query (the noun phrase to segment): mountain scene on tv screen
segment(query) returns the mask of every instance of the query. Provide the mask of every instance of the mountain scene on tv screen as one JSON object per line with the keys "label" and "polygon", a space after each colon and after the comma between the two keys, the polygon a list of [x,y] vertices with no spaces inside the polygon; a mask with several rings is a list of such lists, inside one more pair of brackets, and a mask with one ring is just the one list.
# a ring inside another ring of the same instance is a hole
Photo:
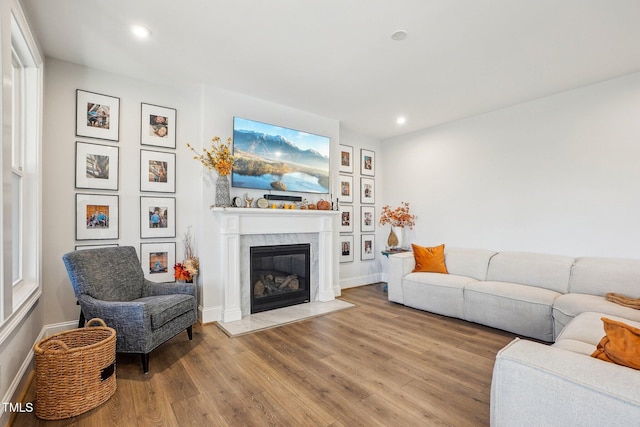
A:
{"label": "mountain scene on tv screen", "polygon": [[[281,135],[272,134],[250,130],[235,129],[234,132],[233,147],[234,145],[233,186],[238,187],[271,190],[317,193],[329,193],[329,158],[313,148],[302,149],[294,142]],[[328,137],[317,137],[325,140],[321,143],[329,146]]]}

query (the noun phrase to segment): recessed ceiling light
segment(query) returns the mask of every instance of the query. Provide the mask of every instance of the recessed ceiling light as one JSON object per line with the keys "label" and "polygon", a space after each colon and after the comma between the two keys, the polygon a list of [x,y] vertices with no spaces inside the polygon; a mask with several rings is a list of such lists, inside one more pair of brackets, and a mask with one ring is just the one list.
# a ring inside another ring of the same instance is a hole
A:
{"label": "recessed ceiling light", "polygon": [[408,35],[407,31],[403,30],[398,30],[393,33],[392,32],[391,38],[396,41],[400,41],[406,39]]}
{"label": "recessed ceiling light", "polygon": [[141,39],[143,39],[147,38],[151,35],[151,31],[146,27],[141,25],[132,25],[131,28],[132,33],[137,37]]}
{"label": "recessed ceiling light", "polygon": [[402,116],[401,116],[397,118],[396,122],[398,125],[402,125],[406,123],[406,117]]}

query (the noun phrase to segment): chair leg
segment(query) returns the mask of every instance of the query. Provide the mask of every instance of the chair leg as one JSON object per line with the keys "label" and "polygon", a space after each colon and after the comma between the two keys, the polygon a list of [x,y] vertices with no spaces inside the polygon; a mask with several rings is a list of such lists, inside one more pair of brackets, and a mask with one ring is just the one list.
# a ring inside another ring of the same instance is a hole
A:
{"label": "chair leg", "polygon": [[189,340],[192,340],[192,326],[190,326],[186,329],[187,331]]}
{"label": "chair leg", "polygon": [[144,375],[145,374],[147,374],[149,369],[149,353],[143,354],[145,353],[141,353],[141,358],[143,370]]}
{"label": "chair leg", "polygon": [[80,328],[84,327],[85,323],[85,319],[86,320],[83,312],[81,308],[79,319],[78,326],[78,328]]}

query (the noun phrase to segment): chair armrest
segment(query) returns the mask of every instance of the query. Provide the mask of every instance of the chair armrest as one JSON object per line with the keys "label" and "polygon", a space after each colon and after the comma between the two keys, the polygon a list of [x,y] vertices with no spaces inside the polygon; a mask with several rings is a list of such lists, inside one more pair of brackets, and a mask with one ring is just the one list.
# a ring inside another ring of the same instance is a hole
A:
{"label": "chair armrest", "polygon": [[77,298],[83,312],[87,320],[98,317],[105,321],[109,327],[116,329],[121,328],[134,322],[140,325],[150,326],[150,315],[143,303],[134,301],[125,302],[119,301],[108,301],[98,300],[86,294],[82,294]]}
{"label": "chair armrest", "polygon": [[143,296],[169,295],[174,294],[187,294],[196,297],[196,286],[192,283],[180,283],[176,282],[164,283],[157,283],[144,279],[143,292]]}
{"label": "chair armrest", "polygon": [[600,425],[615,426],[637,425],[640,415],[640,371],[600,360],[581,354],[531,341],[516,339],[500,351],[496,356],[491,387],[491,425],[495,427],[518,425],[554,425],[571,426]]}
{"label": "chair armrest", "polygon": [[388,282],[388,300],[404,304],[403,296],[402,281],[405,275],[411,272],[415,266],[415,260],[413,252],[402,252],[404,253],[393,254],[389,256],[389,270],[387,284]]}

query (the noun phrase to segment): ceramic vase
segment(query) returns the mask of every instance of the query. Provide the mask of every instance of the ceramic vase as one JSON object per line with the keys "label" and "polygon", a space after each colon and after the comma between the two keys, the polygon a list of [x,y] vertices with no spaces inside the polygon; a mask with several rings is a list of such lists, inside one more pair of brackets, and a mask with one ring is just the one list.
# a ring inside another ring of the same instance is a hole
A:
{"label": "ceramic vase", "polygon": [[218,175],[215,186],[216,190],[215,199],[215,206],[222,207],[227,207],[231,206],[230,187],[229,179],[227,175]]}

